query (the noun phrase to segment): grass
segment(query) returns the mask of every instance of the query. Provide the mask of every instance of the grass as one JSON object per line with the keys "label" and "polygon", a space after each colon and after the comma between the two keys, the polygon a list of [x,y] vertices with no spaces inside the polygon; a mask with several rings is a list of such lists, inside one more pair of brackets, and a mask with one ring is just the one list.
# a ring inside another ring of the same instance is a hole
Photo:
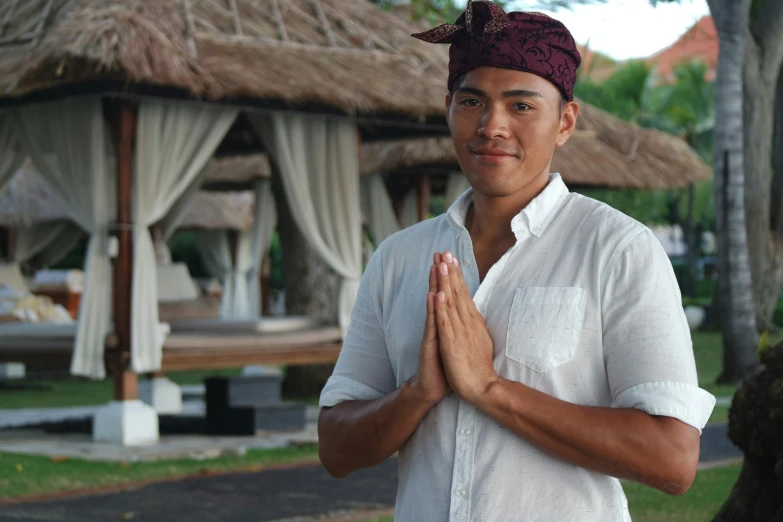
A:
{"label": "grass", "polygon": [[245,456],[225,456],[206,461],[192,460],[173,460],[149,462],[121,463],[96,462],[77,459],[60,460],[60,459],[0,452],[0,499],[78,489],[106,486],[172,477],[232,470],[256,471],[263,466],[317,460],[317,445],[304,446],[272,450],[249,450]]}
{"label": "grass", "polygon": [[729,406],[724,406],[716,405],[714,408],[709,420],[710,423],[724,423],[728,422]]}
{"label": "grass", "polygon": [[[0,388],[0,409],[49,408],[98,405],[108,403],[113,397],[113,381],[110,377],[101,381],[97,381],[73,377],[43,380],[26,379],[22,381],[8,381],[9,385],[19,384],[24,385],[26,389]],[[181,385],[202,384],[204,377],[218,375],[239,375],[241,369],[173,372],[165,374],[169,379]]]}
{"label": "grass", "polygon": [[[624,483],[623,486],[628,498],[631,516],[634,522],[709,522],[721,507],[737,479],[740,471],[739,465],[709,470],[699,472],[691,488],[685,495],[673,497],[644,486],[633,483]],[[382,516],[365,520],[361,522],[393,522],[393,516]]]}

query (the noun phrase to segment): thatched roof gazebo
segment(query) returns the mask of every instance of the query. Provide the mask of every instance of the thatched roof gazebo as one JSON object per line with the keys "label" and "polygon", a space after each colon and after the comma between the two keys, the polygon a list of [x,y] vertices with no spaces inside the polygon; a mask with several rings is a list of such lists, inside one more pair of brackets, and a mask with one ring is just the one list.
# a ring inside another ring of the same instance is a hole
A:
{"label": "thatched roof gazebo", "polygon": [[[445,74],[443,54],[409,37],[411,26],[365,0],[27,0],[0,3],[0,188],[11,178],[20,155],[28,156],[61,200],[71,220],[90,234],[85,285],[71,367],[72,372],[96,378],[105,376],[104,348],[111,339],[107,362],[114,370],[118,401],[96,416],[94,437],[133,445],[157,439],[157,416],[137,402],[137,373],[158,371],[163,366],[165,341],[154,306],[155,263],[150,228],[190,194],[211,156],[264,151],[272,157],[290,207],[297,209],[296,224],[314,250],[343,278],[340,303],[341,326],[346,327],[362,268],[357,140],[447,134],[442,115],[443,84],[437,79]],[[344,186],[326,205],[315,205],[309,186]],[[331,361],[340,345],[332,340],[322,346]],[[325,362],[324,355],[298,359],[295,363]],[[0,350],[0,359],[14,356],[12,352]]]}

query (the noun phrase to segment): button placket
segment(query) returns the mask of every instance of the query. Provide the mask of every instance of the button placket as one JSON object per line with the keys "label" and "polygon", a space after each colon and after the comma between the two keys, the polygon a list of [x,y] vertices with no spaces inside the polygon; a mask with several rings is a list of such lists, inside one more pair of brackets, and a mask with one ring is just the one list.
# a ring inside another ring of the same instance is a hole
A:
{"label": "button placket", "polygon": [[470,491],[473,473],[473,463],[475,444],[474,429],[476,408],[464,402],[460,402],[457,421],[457,438],[455,446],[455,454],[452,481],[453,495],[450,507],[449,522],[467,522],[470,518]]}

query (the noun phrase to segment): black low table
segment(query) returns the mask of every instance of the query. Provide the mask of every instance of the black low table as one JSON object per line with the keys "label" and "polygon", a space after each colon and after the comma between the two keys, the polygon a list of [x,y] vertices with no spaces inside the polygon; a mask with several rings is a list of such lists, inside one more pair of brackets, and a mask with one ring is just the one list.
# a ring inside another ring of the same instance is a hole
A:
{"label": "black low table", "polygon": [[274,375],[257,375],[236,377],[209,377],[205,379],[206,393],[206,433],[213,435],[253,435],[261,431],[298,431],[304,429],[306,422],[305,404],[301,403],[282,401],[281,392],[282,376]]}

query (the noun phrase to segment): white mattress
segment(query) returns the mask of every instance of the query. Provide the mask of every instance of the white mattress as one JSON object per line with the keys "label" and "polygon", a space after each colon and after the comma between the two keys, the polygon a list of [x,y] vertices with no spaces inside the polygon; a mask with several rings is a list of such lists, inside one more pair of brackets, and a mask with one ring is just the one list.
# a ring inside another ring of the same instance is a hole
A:
{"label": "white mattress", "polygon": [[4,323],[0,324],[0,338],[41,338],[45,339],[66,338],[75,338],[77,325],[75,322],[69,323],[23,323]]}
{"label": "white mattress", "polygon": [[284,317],[262,317],[254,320],[246,319],[213,319],[178,321],[170,322],[171,332],[192,332],[196,331],[220,333],[277,333],[292,332],[309,329],[319,325],[319,321],[315,318],[304,316],[288,316]]}

